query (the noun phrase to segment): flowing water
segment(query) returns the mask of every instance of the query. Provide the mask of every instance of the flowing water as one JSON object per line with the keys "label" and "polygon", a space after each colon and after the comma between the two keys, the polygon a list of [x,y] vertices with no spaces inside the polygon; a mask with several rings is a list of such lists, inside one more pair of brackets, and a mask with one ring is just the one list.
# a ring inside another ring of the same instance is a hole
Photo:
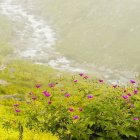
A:
{"label": "flowing water", "polygon": [[57,69],[65,70],[74,72],[81,71],[83,70],[81,69],[72,67],[70,61],[64,56],[55,50],[53,46],[55,45],[56,41],[55,33],[52,28],[48,25],[46,21],[42,19],[38,16],[28,13],[24,7],[13,0],[4,0],[0,5],[2,13],[7,16],[12,20],[14,24],[14,28],[16,29],[15,33],[16,39],[14,43],[17,46],[14,52],[14,55],[23,58],[29,59],[39,64],[48,64],[48,65]]}
{"label": "flowing water", "polygon": [[78,1],[73,0],[69,1],[61,0],[40,0],[23,0],[22,2],[19,0],[3,0],[0,4],[1,12],[12,20],[16,28],[15,33],[17,38],[16,43],[17,47],[14,54],[23,58],[30,59],[36,63],[47,64],[55,68],[63,70],[76,71],[84,71],[86,70],[96,75],[101,75],[106,79],[111,82],[126,82],[140,73],[140,62],[139,64],[140,56],[140,38],[139,40],[140,32],[140,9],[139,11],[140,4],[140,0],[114,0],[110,1],[106,0],[76,0]]}

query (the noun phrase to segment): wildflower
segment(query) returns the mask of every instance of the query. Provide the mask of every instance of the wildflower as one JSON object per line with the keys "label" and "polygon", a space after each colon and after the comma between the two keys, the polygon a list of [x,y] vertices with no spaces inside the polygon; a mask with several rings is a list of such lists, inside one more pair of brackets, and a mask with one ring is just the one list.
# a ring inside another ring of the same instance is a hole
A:
{"label": "wildflower", "polygon": [[67,97],[67,98],[71,96],[68,92],[67,94],[66,92],[65,97]]}
{"label": "wildflower", "polygon": [[105,82],[103,80],[99,79],[99,82],[101,83]]}
{"label": "wildflower", "polygon": [[92,97],[93,99],[93,95],[87,95],[87,98],[91,99]]}
{"label": "wildflower", "polygon": [[88,79],[90,77],[88,76],[84,76],[84,79]]}
{"label": "wildflower", "polygon": [[14,111],[18,113],[22,111],[20,109],[16,109],[16,110]]}
{"label": "wildflower", "polygon": [[129,96],[132,96],[131,93],[126,94]]}
{"label": "wildflower", "polygon": [[85,73],[82,73],[78,74],[82,77],[84,74]]}
{"label": "wildflower", "polygon": [[79,111],[83,111],[83,108],[79,108]]}
{"label": "wildflower", "polygon": [[134,80],[130,80],[130,83],[135,84],[136,82]]}
{"label": "wildflower", "polygon": [[43,94],[47,97],[51,96],[51,94],[49,92],[45,91],[43,91]]}
{"label": "wildflower", "polygon": [[126,95],[121,96],[125,99],[128,99],[128,96]]}
{"label": "wildflower", "polygon": [[68,108],[69,111],[72,112],[75,110],[72,108]]}
{"label": "wildflower", "polygon": [[134,90],[134,94],[137,94],[138,92],[138,90]]}
{"label": "wildflower", "polygon": [[77,116],[73,116],[73,118],[74,120],[79,119],[79,116],[75,115]]}
{"label": "wildflower", "polygon": [[48,101],[48,104],[52,104],[52,101]]}
{"label": "wildflower", "polygon": [[52,88],[53,86],[54,88],[55,84],[51,83],[47,85]]}
{"label": "wildflower", "polygon": [[76,83],[79,81],[77,80],[75,80],[72,82]]}
{"label": "wildflower", "polygon": [[133,120],[139,120],[139,118],[133,118]]}
{"label": "wildflower", "polygon": [[17,107],[19,106],[19,104],[15,104],[12,106]]}
{"label": "wildflower", "polygon": [[40,88],[41,86],[41,84],[38,84],[34,86],[37,88]]}

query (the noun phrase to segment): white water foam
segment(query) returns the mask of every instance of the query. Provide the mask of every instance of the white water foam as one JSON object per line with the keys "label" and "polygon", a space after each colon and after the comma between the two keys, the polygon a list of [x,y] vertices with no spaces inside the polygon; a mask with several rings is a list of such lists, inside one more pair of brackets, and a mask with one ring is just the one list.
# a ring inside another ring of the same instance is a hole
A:
{"label": "white water foam", "polygon": [[71,67],[71,61],[66,58],[56,51],[53,46],[55,45],[56,41],[56,35],[52,28],[48,25],[46,21],[43,20],[39,17],[27,12],[26,9],[23,8],[22,5],[17,4],[14,0],[4,0],[0,5],[0,6],[2,13],[8,17],[14,22],[15,26],[17,26],[16,24],[20,23],[23,24],[22,29],[17,29],[16,32],[18,39],[17,37],[17,41],[19,41],[20,47],[17,47],[17,48],[14,53],[19,56],[23,58],[30,59],[39,64],[47,64],[52,67],[58,69],[70,71],[75,72],[85,71],[82,69],[73,67],[72,65]]}

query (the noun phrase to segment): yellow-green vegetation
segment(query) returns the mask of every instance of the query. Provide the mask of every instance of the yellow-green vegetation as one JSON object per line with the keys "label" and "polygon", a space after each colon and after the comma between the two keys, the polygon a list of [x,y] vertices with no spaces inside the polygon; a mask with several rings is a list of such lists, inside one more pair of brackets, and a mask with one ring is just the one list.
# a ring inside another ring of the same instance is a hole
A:
{"label": "yellow-green vegetation", "polygon": [[[50,137],[51,140],[55,139],[66,140],[109,140],[119,140],[123,139],[128,140],[137,140],[140,136],[140,132],[139,128],[140,124],[140,111],[139,113],[140,103],[139,88],[134,85],[138,82],[131,80],[127,87],[119,87],[119,85],[109,85],[105,83],[102,79],[99,80],[93,77],[82,73],[73,75],[63,74],[63,77],[60,72],[52,69],[45,66],[40,65],[36,65],[29,62],[19,60],[8,65],[6,69],[0,73],[0,78],[6,80],[9,84],[4,86],[0,86],[0,93],[2,94],[0,98],[0,116],[1,130],[3,134],[7,132],[6,136],[26,140],[35,137],[34,140],[41,139],[46,140],[46,137]],[[14,94],[14,97],[10,95]],[[50,135],[53,134],[54,136]]]}
{"label": "yellow-green vegetation", "polygon": [[[4,125],[2,121],[0,121],[0,140],[19,140],[19,132],[15,125],[14,121],[13,124],[13,128],[9,128],[8,126],[8,122],[7,121]],[[46,133],[34,131],[35,130],[24,129],[24,131],[23,140],[58,140],[57,137],[51,135],[53,134],[50,133]],[[7,118],[8,121],[8,119],[12,120],[14,116],[8,111],[7,112],[7,107],[3,106],[0,106],[0,117],[3,118],[4,122]],[[14,128],[16,129],[13,129]]]}
{"label": "yellow-green vegetation", "polygon": [[3,95],[10,94],[23,94],[27,92],[32,86],[34,84],[40,83],[42,84],[46,82],[46,81],[49,82],[52,78],[53,77],[60,77],[62,72],[57,71],[51,68],[41,65],[36,65],[30,62],[18,60],[17,61],[11,62],[4,71],[0,71],[0,79],[4,79],[8,83],[10,84],[7,86],[0,86],[0,94],[5,94]]}
{"label": "yellow-green vegetation", "polygon": [[[11,120],[16,117],[10,112],[6,110],[12,105],[14,100],[24,100],[25,96],[25,94],[29,92],[33,86],[34,85],[37,83],[41,83],[42,84],[46,82],[46,81],[49,82],[52,78],[53,77],[61,77],[61,72],[57,71],[54,70],[48,67],[40,65],[36,65],[30,62],[18,60],[13,62],[12,62],[8,65],[7,65],[5,70],[1,71],[0,72],[0,79],[4,79],[7,83],[6,85],[0,85],[0,118],[4,119],[3,120],[3,121],[0,121],[1,126],[4,120]],[[25,129],[24,131],[23,140],[57,140],[57,138],[48,133],[45,133],[38,131]],[[4,124],[4,126],[5,127],[0,127],[0,139],[3,140],[17,140],[19,136],[19,133],[17,127],[16,129],[10,128],[12,129],[7,129],[7,125],[9,124]],[[13,126],[14,128],[14,123]]]}

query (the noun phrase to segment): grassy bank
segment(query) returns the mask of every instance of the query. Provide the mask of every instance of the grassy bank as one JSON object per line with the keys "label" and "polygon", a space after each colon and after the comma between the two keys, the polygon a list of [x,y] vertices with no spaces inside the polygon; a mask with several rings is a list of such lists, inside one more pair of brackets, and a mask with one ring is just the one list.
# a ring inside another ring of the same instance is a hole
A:
{"label": "grassy bank", "polygon": [[[68,140],[68,139],[75,140],[94,140],[119,140],[123,139],[128,140],[137,140],[140,136],[140,132],[139,128],[140,124],[140,114],[139,109],[140,105],[139,102],[140,98],[139,93],[139,88],[135,87],[135,81],[130,81],[127,87],[119,87],[119,85],[110,85],[106,84],[103,80],[84,74],[74,74],[76,75],[65,74],[60,72],[47,67],[46,66],[36,65],[29,62],[19,60],[8,65],[6,69],[0,72],[0,78],[6,80],[8,84],[0,86],[0,102],[1,106],[0,121],[2,128],[0,128],[4,135],[8,129],[7,137],[13,137],[18,138],[22,136],[25,140],[34,135],[36,140],[39,138],[43,140],[47,137],[51,137],[50,140],[55,139]],[[52,134],[58,137],[53,137],[47,132],[53,133]]]}

